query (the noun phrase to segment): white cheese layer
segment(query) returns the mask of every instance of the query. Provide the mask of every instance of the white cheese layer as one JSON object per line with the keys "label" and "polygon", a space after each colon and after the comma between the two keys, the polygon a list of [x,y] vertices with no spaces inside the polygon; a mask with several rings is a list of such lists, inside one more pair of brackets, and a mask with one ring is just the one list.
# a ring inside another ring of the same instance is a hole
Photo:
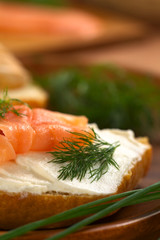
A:
{"label": "white cheese layer", "polygon": [[141,160],[141,157],[148,147],[144,144],[140,143],[135,139],[134,134],[131,130],[126,131],[116,130],[99,130],[94,124],[95,131],[99,134],[101,138],[110,143],[119,142],[120,146],[116,149],[113,156],[119,166],[117,170],[114,166],[110,165],[108,172],[100,178],[100,180],[92,182],[87,176],[79,182],[77,179],[73,179],[73,181],[68,180],[58,180],[58,175],[59,165],[54,163],[48,163],[53,157],[51,154],[43,152],[31,152],[23,154],[18,154],[15,162],[9,162],[4,165],[0,166],[0,190],[10,192],[27,192],[29,193],[40,194],[52,191],[73,194],[88,194],[93,195],[110,194],[116,192],[119,185],[120,185],[123,178],[131,169],[137,162]]}

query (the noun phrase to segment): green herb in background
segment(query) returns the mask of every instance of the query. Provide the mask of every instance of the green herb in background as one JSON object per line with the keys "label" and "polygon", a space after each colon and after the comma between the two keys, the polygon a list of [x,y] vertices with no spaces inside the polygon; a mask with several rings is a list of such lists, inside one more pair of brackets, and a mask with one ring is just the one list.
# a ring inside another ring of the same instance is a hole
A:
{"label": "green herb in background", "polygon": [[91,67],[84,70],[76,69],[69,69],[61,71],[41,77],[36,77],[36,82],[42,85],[50,94],[49,107],[52,110],[79,115],[86,115],[89,119],[90,122],[96,122],[100,128],[109,128],[132,129],[136,132],[137,135],[149,135],[153,137],[159,127],[160,117],[160,110],[159,106],[160,100],[160,89],[155,86],[151,78],[147,76],[141,76],[130,72],[112,65]]}
{"label": "green herb in background", "polygon": [[69,4],[70,3],[66,0],[1,0],[4,2],[19,3],[24,4],[22,3],[29,4],[43,5],[56,7],[57,6],[68,6]]}

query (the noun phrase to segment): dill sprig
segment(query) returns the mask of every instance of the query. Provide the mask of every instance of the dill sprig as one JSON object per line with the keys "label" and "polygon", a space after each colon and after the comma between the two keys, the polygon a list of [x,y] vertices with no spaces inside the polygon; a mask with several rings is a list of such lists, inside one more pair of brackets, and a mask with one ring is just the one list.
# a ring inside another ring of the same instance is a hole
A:
{"label": "dill sprig", "polygon": [[0,116],[1,118],[5,118],[6,113],[11,112],[12,112],[18,116],[23,116],[24,114],[18,111],[20,110],[16,109],[15,108],[13,104],[13,103],[17,102],[18,104],[22,104],[28,106],[29,108],[29,105],[18,99],[14,98],[10,98],[8,95],[8,90],[6,89],[4,90],[3,91],[3,95],[1,99],[0,100]]}
{"label": "dill sprig", "polygon": [[63,140],[59,146],[55,148],[55,151],[50,152],[54,158],[50,161],[55,163],[60,164],[59,174],[58,178],[63,180],[68,179],[72,180],[76,178],[80,181],[85,177],[88,172],[89,178],[93,180],[90,182],[97,181],[108,171],[109,165],[113,165],[118,170],[119,166],[114,159],[113,156],[115,150],[120,144],[116,143],[111,144],[101,139],[99,135],[92,128],[90,133],[85,131],[81,132],[70,132],[73,136],[72,140],[68,138]]}

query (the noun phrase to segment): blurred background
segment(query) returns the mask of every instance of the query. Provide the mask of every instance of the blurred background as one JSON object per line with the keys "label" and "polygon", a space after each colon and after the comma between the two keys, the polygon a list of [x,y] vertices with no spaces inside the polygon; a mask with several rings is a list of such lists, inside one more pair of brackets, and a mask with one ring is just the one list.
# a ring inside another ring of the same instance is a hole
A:
{"label": "blurred background", "polygon": [[33,107],[46,107],[55,111],[81,115],[85,115],[89,118],[89,122],[96,122],[100,128],[110,128],[133,129],[137,136],[147,135],[155,144],[159,143],[160,137],[160,0],[139,0],[131,1],[123,0],[119,1],[111,0],[16,0],[0,1],[0,89],[8,87],[10,96],[16,97],[28,102]]}

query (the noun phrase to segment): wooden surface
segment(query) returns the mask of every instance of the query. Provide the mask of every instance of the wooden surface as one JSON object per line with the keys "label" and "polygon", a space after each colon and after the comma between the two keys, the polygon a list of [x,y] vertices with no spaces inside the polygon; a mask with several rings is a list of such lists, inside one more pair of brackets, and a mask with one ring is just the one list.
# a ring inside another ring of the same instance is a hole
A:
{"label": "wooden surface", "polygon": [[144,38],[140,40],[126,42],[124,43],[119,43],[108,45],[109,44],[104,44],[98,47],[94,47],[79,49],[72,51],[47,51],[42,53],[32,54],[25,56],[22,54],[16,54],[19,58],[28,69],[35,72],[39,71],[42,72],[45,68],[45,71],[52,71],[55,69],[70,66],[85,66],[93,64],[102,64],[110,62],[138,71],[150,73],[159,77],[160,75],[160,29],[152,29],[150,33]]}
{"label": "wooden surface", "polygon": [[79,0],[80,3],[83,4],[87,3],[93,6],[94,5],[96,6],[94,7],[99,7],[109,9],[107,8],[114,10],[118,12],[122,12],[128,14],[139,17],[140,18],[148,19],[153,22],[159,22],[160,24],[160,1],[158,0],[147,0],[149,1],[143,0],[139,0],[129,1],[123,0],[119,1],[115,0]]}
{"label": "wooden surface", "polygon": [[[97,222],[91,225],[86,227],[82,230],[69,236],[64,239],[71,240],[81,240],[79,239],[88,240],[134,240],[139,240],[143,239],[148,240],[157,240],[160,235],[160,200],[156,200],[151,202],[137,205],[128,207],[122,209],[112,216],[108,217]],[[160,171],[159,173],[160,165],[160,147],[155,145],[153,153],[153,159],[152,163],[151,168],[147,176],[143,179],[141,181],[138,186],[139,188],[145,187],[158,181],[160,181]],[[58,232],[63,229],[58,229],[54,230],[40,230],[32,232],[28,234],[16,239],[27,240],[43,240],[50,237]],[[5,233],[1,231],[0,234]]]}

